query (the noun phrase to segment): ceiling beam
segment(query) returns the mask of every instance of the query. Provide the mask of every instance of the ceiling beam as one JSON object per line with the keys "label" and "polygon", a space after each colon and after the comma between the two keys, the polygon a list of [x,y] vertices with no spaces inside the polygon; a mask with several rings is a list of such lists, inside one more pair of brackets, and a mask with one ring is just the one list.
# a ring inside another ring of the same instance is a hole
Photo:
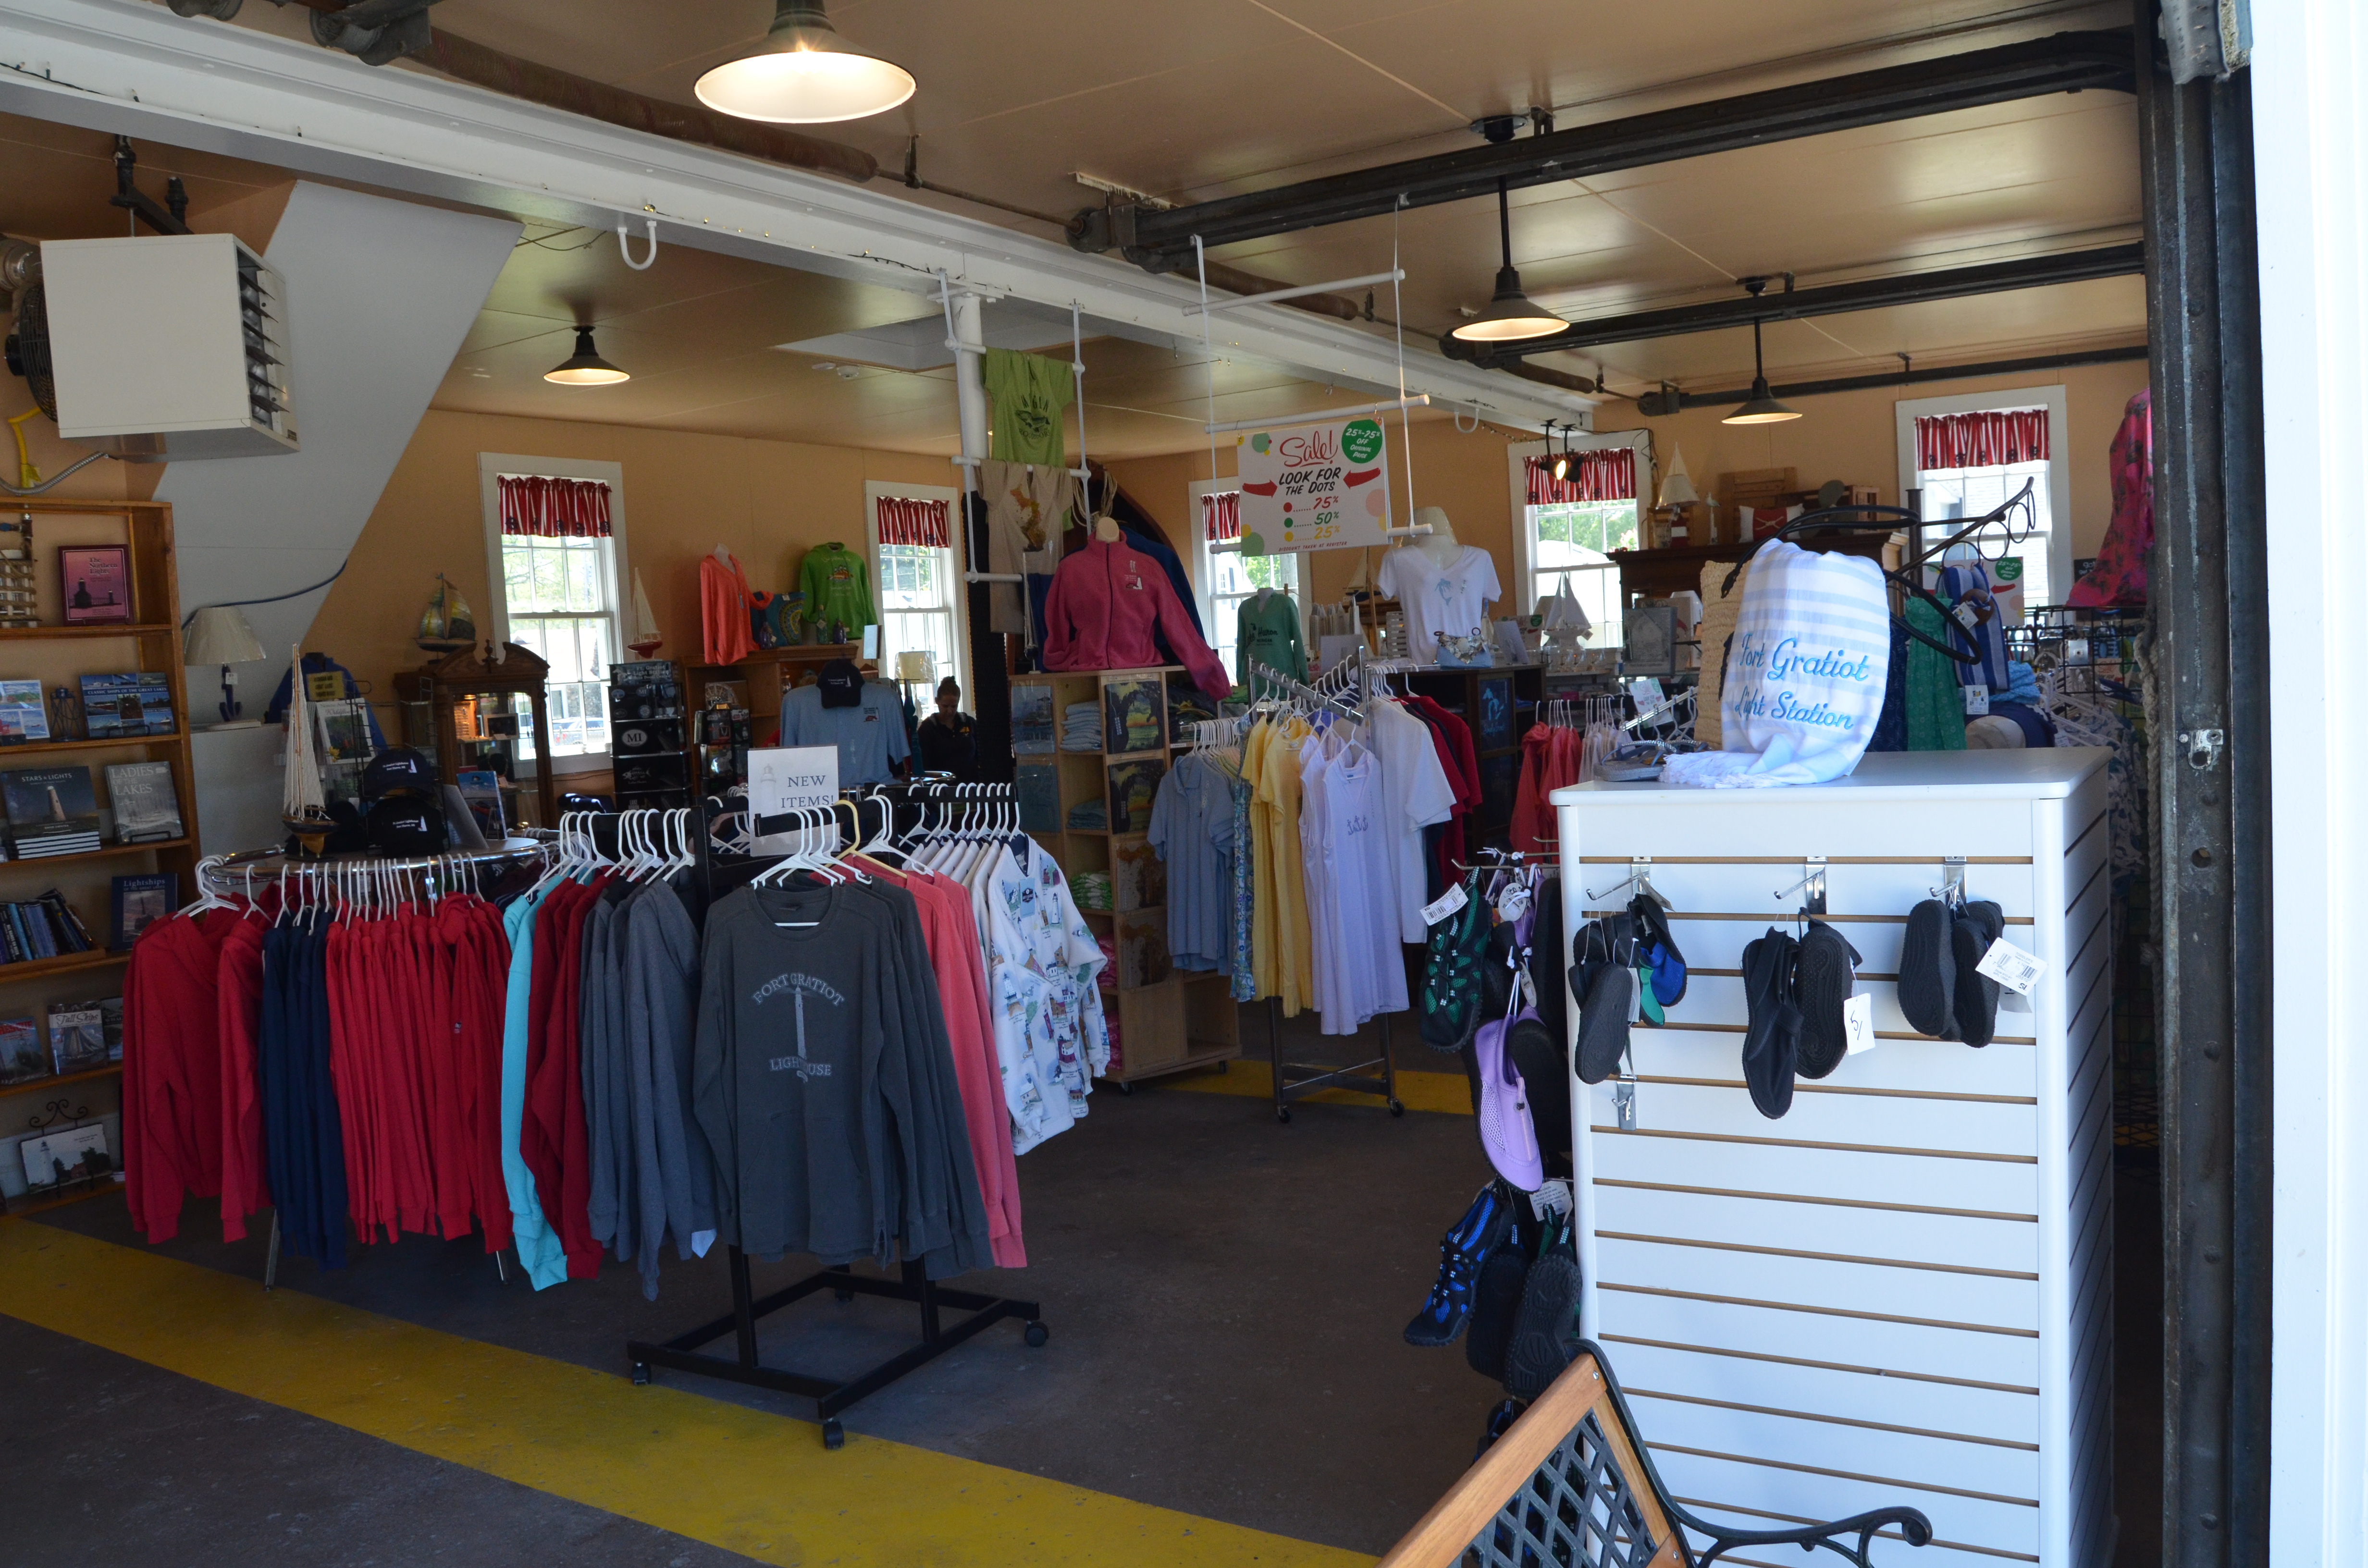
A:
{"label": "ceiling beam", "polygon": [[1754,324],[1838,314],[2144,273],[2144,244],[2133,244],[1843,283],[1576,322],[1564,333],[1514,343],[1473,345],[1442,334],[1440,349],[1449,357],[1498,369],[1533,355],[1659,337],[1747,327]]}
{"label": "ceiling beam", "polygon": [[2134,93],[2135,45],[2130,29],[2074,32],[1642,114],[1161,210],[1124,203],[1084,209],[1070,220],[1069,243],[1091,254],[1115,248],[1151,271],[1171,271],[1190,264],[1194,236],[1213,247],[1416,208],[1494,195],[1500,182],[1517,188],[2021,99],[2092,89]]}
{"label": "ceiling beam", "polygon": [[[1954,365],[1773,386],[1769,394],[1782,401],[1858,391],[2038,372],[2082,366],[2145,360],[2150,355],[2147,344],[2139,344],[1981,363]],[[1669,416],[1693,407],[1737,405],[1755,394],[1750,388],[1712,392],[1681,392],[1672,386],[1639,397],[1637,411],[1647,417]]]}
{"label": "ceiling beam", "polygon": [[[655,220],[662,244],[715,251],[912,293],[916,316],[935,312],[941,273],[955,290],[1083,313],[1086,329],[1199,354],[1203,330],[1197,284],[1076,252],[1066,244],[923,206],[891,191],[620,127],[417,71],[371,68],[345,54],[251,29],[181,20],[162,6],[124,0],[0,0],[0,110],[260,162],[283,170],[568,224],[605,236],[629,218],[636,239]],[[1402,379],[1397,344],[1385,333],[1285,304],[1233,310],[1210,335],[1217,356],[1263,360],[1320,383],[1395,397]],[[1403,357],[1403,385],[1500,423],[1589,422],[1593,403],[1563,388],[1497,376],[1409,342]]]}

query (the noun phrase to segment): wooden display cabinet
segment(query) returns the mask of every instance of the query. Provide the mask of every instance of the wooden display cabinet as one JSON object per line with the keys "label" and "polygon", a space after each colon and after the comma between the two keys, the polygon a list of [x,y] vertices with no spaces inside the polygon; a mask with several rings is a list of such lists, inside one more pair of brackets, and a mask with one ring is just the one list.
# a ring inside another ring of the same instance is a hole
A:
{"label": "wooden display cabinet", "polygon": [[[395,676],[396,694],[403,701],[427,703],[430,731],[437,738],[436,758],[441,782],[456,785],[460,769],[481,766],[465,749],[476,744],[509,744],[512,767],[502,786],[506,824],[550,828],[557,826],[557,806],[546,698],[547,663],[530,651],[513,642],[503,644],[503,660],[493,664],[475,647],[461,649],[420,669]],[[516,780],[519,720],[529,721],[535,756],[532,813],[519,809],[529,790]]]}
{"label": "wooden display cabinet", "polygon": [[[1147,831],[1150,797],[1173,754],[1165,681],[1179,665],[1127,670],[1020,674],[1012,677],[1015,710],[1026,707],[1030,690],[1049,692],[1052,748],[1019,752],[1025,797],[1029,769],[1051,769],[1055,778],[1059,830],[1030,832],[1059,862],[1074,891],[1078,877],[1099,872],[1110,876],[1112,908],[1079,908],[1097,937],[1110,936],[1119,956],[1102,996],[1117,1051],[1108,1080],[1120,1085],[1227,1062],[1241,1054],[1235,1006],[1224,975],[1177,971],[1167,942],[1166,869],[1150,848]],[[1068,707],[1090,700],[1098,707],[1097,748],[1087,751],[1061,748]],[[1072,812],[1097,801],[1103,806],[1103,827],[1071,827]]]}
{"label": "wooden display cabinet", "polygon": [[[60,736],[52,711],[51,740],[0,744],[0,770],[48,766],[87,766],[99,804],[110,807],[104,769],[109,763],[167,762],[185,832],[172,841],[103,845],[86,853],[0,862],[0,902],[28,902],[53,887],[66,898],[97,945],[87,952],[0,964],[0,1018],[33,1020],[45,1054],[51,1047],[47,1013],[50,1006],[120,995],[128,950],[110,950],[112,877],[152,872],[174,877],[177,905],[194,899],[199,843],[171,506],[164,502],[11,499],[0,514],[0,552],[29,549],[35,562],[35,626],[0,628],[0,678],[40,680],[45,693],[63,685],[79,695],[79,676],[138,671],[165,675],[176,725],[171,734],[92,740]],[[6,1212],[25,1213],[117,1189],[111,1181],[30,1198],[22,1195],[17,1136],[53,1110],[58,1125],[99,1122],[120,1112],[120,1062],[83,1071],[0,1085],[0,1160],[7,1170]],[[117,544],[130,548],[131,616],[124,622],[66,626],[56,552],[60,547]],[[120,1126],[107,1151],[120,1169],[122,1154]]]}

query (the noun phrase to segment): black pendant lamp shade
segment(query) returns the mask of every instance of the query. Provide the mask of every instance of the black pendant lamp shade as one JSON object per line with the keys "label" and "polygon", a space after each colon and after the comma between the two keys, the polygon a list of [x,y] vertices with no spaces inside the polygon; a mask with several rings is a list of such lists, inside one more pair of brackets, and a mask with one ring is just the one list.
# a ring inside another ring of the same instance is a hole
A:
{"label": "black pendant lamp shade", "polygon": [[1473,318],[1452,329],[1450,335],[1466,342],[1511,342],[1543,336],[1565,330],[1569,323],[1527,300],[1517,270],[1510,262],[1509,213],[1507,182],[1499,180],[1500,235],[1503,262],[1497,278],[1496,291],[1490,305]]}
{"label": "black pendant lamp shade", "polygon": [[766,42],[756,52],[712,68],[697,80],[693,91],[706,106],[734,117],[776,123],[824,123],[849,120],[881,113],[905,102],[916,90],[916,79],[903,68],[856,48],[837,33],[826,16],[821,0],[777,0],[777,14]]}
{"label": "black pendant lamp shade", "polygon": [[630,374],[601,358],[594,344],[594,329],[587,324],[576,327],[575,350],[571,358],[545,373],[545,381],[564,385],[586,386],[614,385],[631,380]]}
{"label": "black pendant lamp shade", "polygon": [[[1725,425],[1753,425],[1782,422],[1799,418],[1802,415],[1774,398],[1764,372],[1761,346],[1761,324],[1756,316],[1753,322],[1755,355],[1755,377],[1748,400],[1721,420]],[[1767,284],[1764,278],[1747,280],[1746,287],[1756,300]]]}

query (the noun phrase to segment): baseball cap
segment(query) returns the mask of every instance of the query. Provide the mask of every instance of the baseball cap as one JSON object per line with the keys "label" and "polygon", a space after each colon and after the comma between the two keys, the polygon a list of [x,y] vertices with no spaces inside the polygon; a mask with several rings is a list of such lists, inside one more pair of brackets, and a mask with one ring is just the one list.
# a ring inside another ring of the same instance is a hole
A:
{"label": "baseball cap", "polygon": [[861,700],[863,679],[861,673],[853,661],[837,657],[824,665],[817,679],[822,705],[826,708],[845,708],[858,706]]}
{"label": "baseball cap", "polygon": [[380,852],[392,855],[416,855],[438,853],[448,847],[445,820],[441,810],[431,799],[399,796],[379,801],[370,811],[366,819],[370,846]]}
{"label": "baseball cap", "polygon": [[375,801],[397,793],[416,793],[433,797],[438,785],[433,769],[418,751],[409,748],[393,748],[379,753],[365,768],[359,793],[364,800]]}

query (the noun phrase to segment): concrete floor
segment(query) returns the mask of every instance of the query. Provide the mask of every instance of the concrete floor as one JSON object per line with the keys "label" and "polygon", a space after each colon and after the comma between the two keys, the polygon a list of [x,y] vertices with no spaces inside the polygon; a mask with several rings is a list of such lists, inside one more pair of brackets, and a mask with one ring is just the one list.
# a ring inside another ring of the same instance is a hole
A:
{"label": "concrete floor", "polygon": [[[1463,1471],[1497,1389],[1466,1368],[1462,1347],[1417,1352],[1399,1337],[1435,1269],[1437,1238],[1486,1174],[1471,1118],[1312,1105],[1280,1128],[1265,1099],[1144,1087],[1134,1095],[1097,1094],[1089,1119],[1021,1162],[1031,1267],[964,1278],[962,1286],[1037,1299],[1053,1339],[1034,1351],[1006,1324],[852,1409],[846,1426],[865,1433],[1285,1536],[1369,1552],[1383,1551]],[[703,1568],[748,1559],[0,1317],[1,1414],[13,1436],[13,1497],[41,1499],[44,1564],[535,1565]],[[505,1283],[477,1244],[416,1237],[365,1249],[339,1274],[290,1259],[281,1287],[546,1358],[622,1373],[628,1335],[666,1338],[727,1308],[722,1261],[666,1262],[659,1301],[646,1303],[628,1270],[535,1293],[514,1274]],[[2151,1172],[2123,1170],[2118,1178],[2117,1566],[2152,1562],[2159,1506],[2158,1221]],[[912,1308],[822,1296],[768,1321],[767,1359],[827,1374],[859,1370],[911,1343]],[[192,1204],[169,1257],[259,1280],[263,1241],[223,1245],[210,1207]],[[38,1221],[139,1247],[121,1203],[104,1199],[54,1211]],[[660,1370],[674,1386],[803,1419],[809,1402]],[[1285,1046],[1300,1061],[1371,1052],[1372,1041],[1325,1041],[1294,1022]],[[803,1276],[809,1263],[757,1266],[758,1291]],[[1401,1068],[1450,1067],[1399,1032]],[[1264,1047],[1262,1016],[1246,1012],[1246,1037]]]}
{"label": "concrete floor", "polygon": [[[1466,1368],[1461,1347],[1418,1352],[1400,1338],[1435,1271],[1437,1240],[1487,1175],[1471,1119],[1337,1106],[1304,1107],[1284,1129],[1262,1099],[1144,1088],[1131,1096],[1097,1093],[1089,1119],[1021,1162],[1030,1268],[967,1277],[962,1286],[1038,1300],[1053,1339],[1034,1351],[1006,1324],[847,1413],[850,1429],[1298,1539],[1379,1553],[1462,1472],[1497,1389]],[[26,1371],[6,1403],[59,1438],[19,1444],[17,1487],[33,1486],[78,1522],[72,1538],[92,1562],[507,1563],[540,1536],[536,1562],[698,1565],[741,1560],[0,1318],[0,1358]],[[666,1263],[658,1301],[646,1303],[629,1270],[534,1293],[514,1272],[506,1284],[477,1244],[413,1238],[363,1249],[342,1273],[289,1259],[280,1284],[424,1326],[606,1370],[624,1371],[627,1336],[667,1337],[729,1307],[722,1260]],[[825,1294],[767,1321],[767,1360],[828,1374],[854,1372],[904,1348],[916,1333],[914,1308],[869,1299],[842,1306]],[[223,1245],[210,1207],[193,1204],[167,1256],[259,1280],[263,1242]],[[44,1215],[44,1223],[139,1247],[121,1203],[103,1199]],[[807,1418],[810,1402],[660,1370],[661,1381]],[[796,1258],[755,1269],[760,1293],[811,1269]],[[1300,1055],[1359,1050],[1309,1036]],[[140,1503],[123,1506],[124,1476],[140,1477]]]}

